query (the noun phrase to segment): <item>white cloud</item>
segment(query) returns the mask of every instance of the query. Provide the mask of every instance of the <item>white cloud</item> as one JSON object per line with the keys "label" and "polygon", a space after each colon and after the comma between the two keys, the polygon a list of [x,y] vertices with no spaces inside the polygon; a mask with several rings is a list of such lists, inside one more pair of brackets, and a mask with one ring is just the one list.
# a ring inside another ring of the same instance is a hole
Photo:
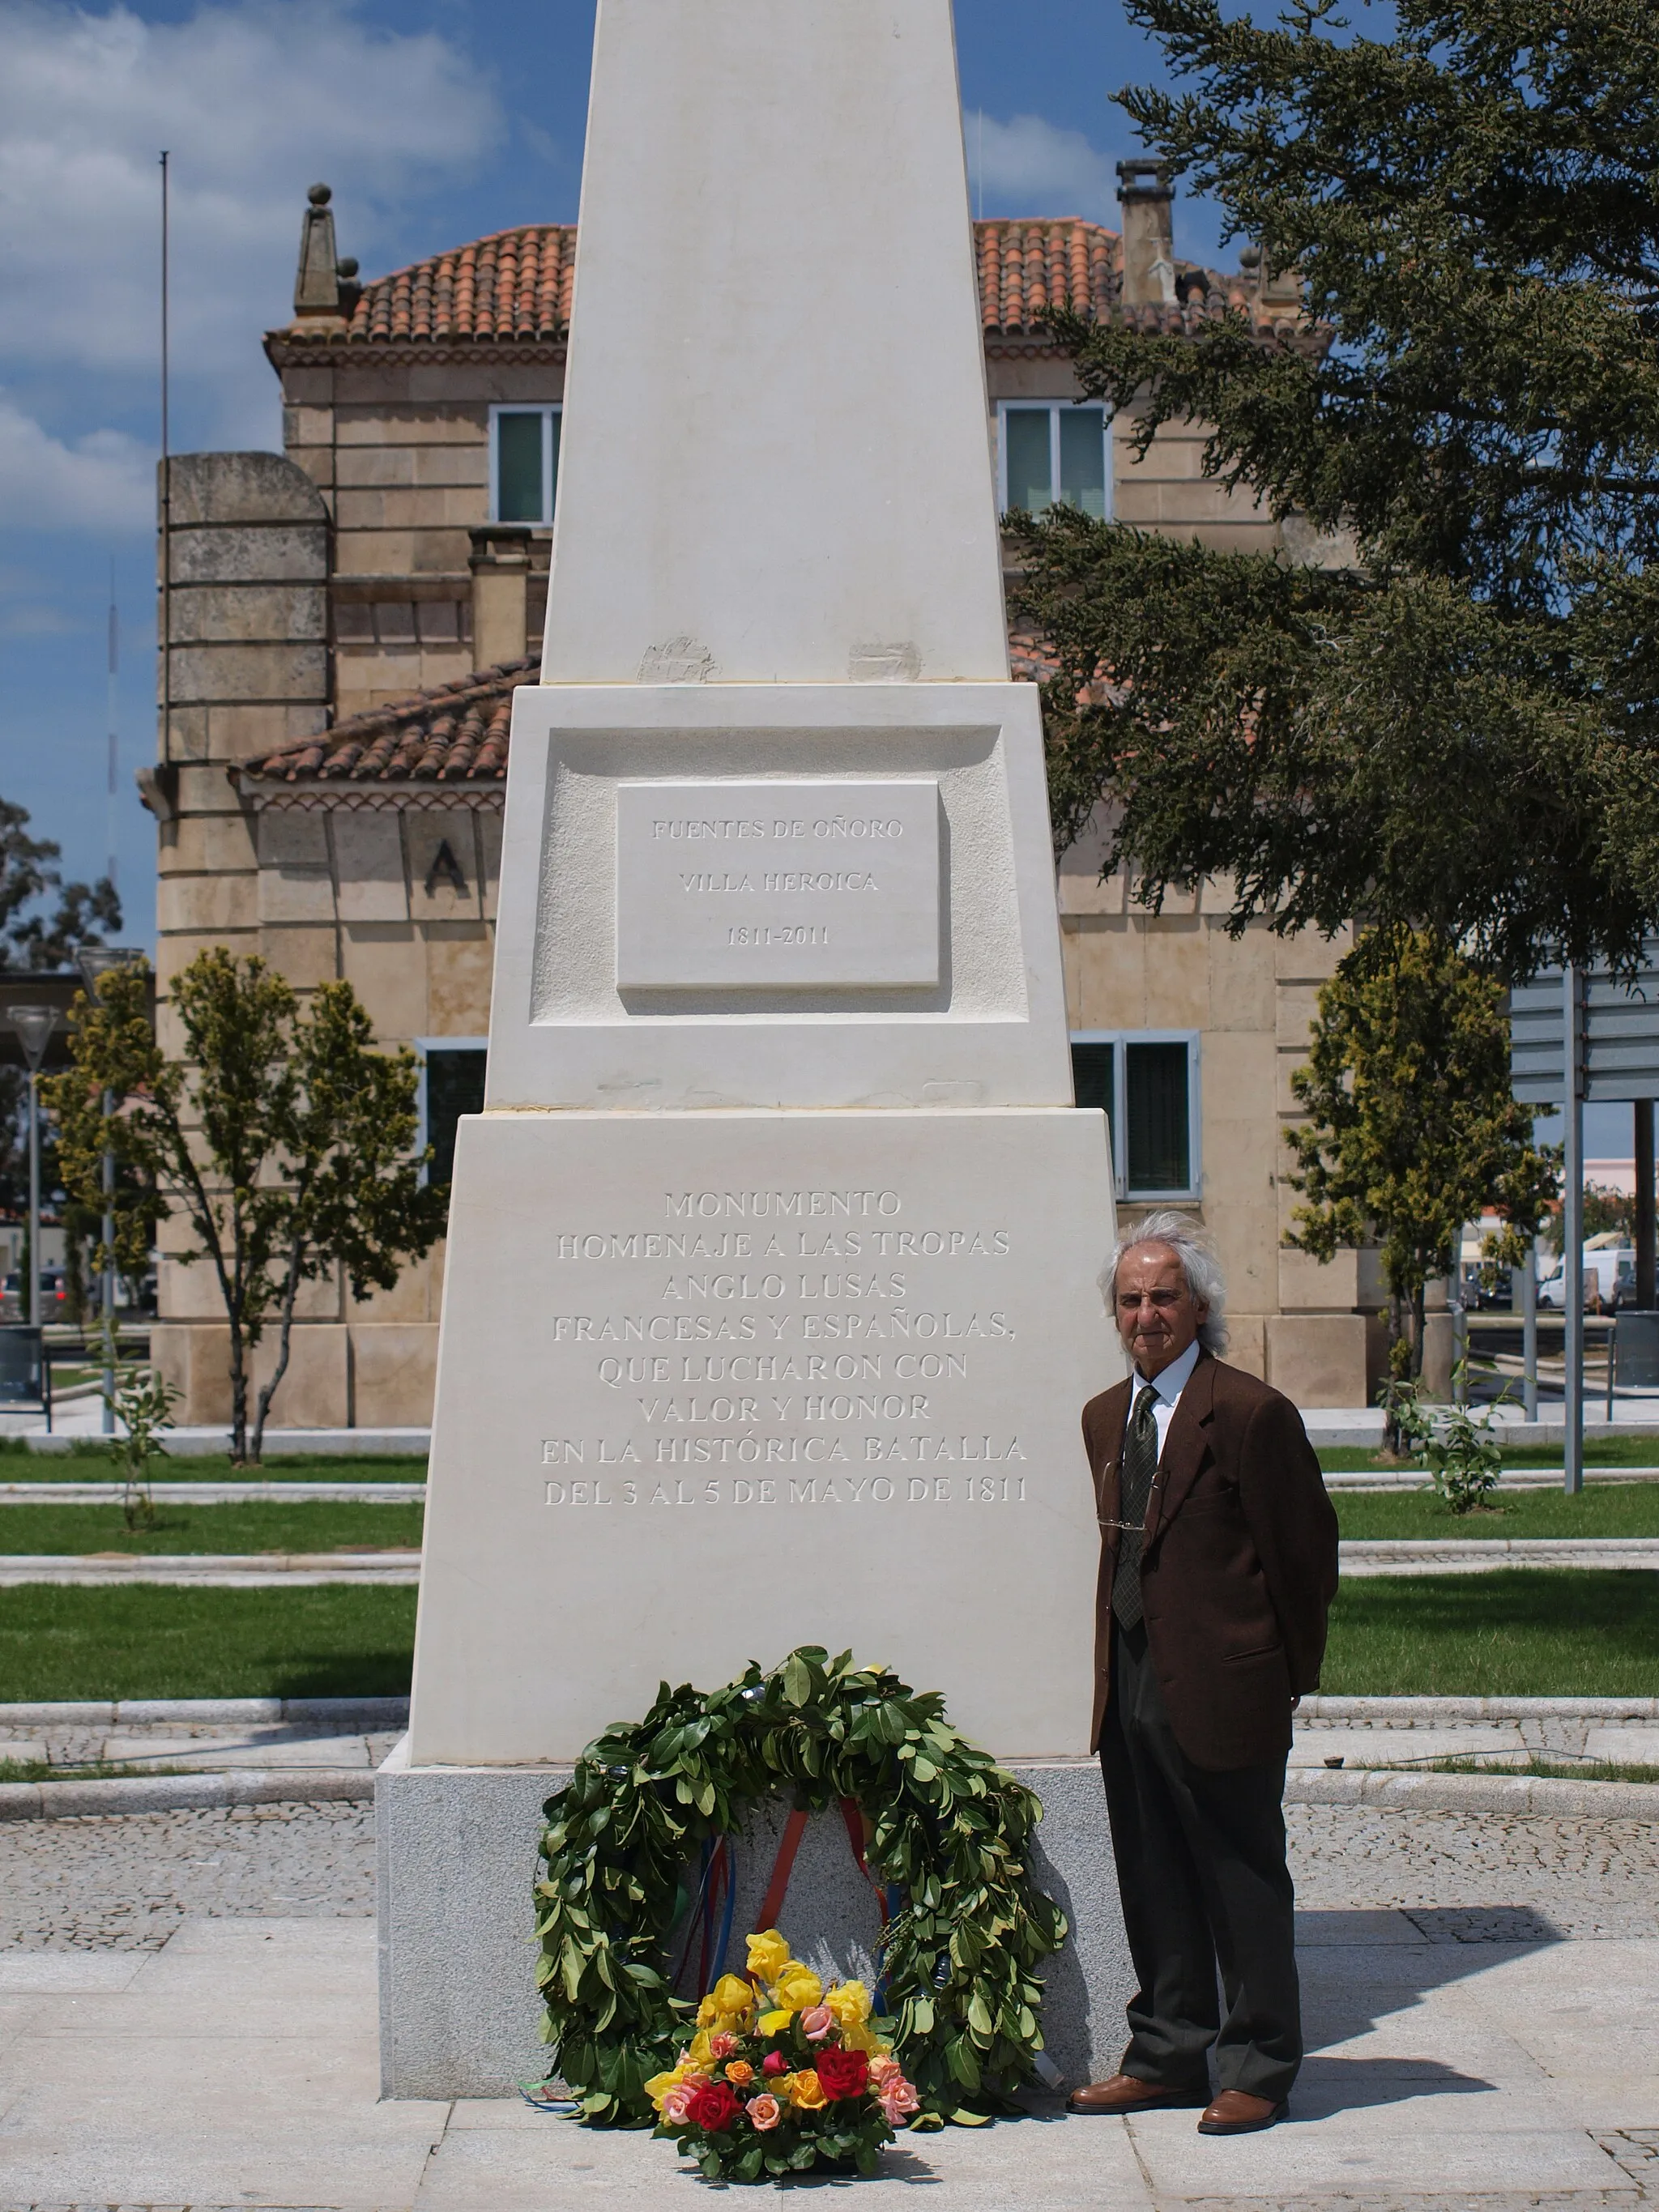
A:
{"label": "white cloud", "polygon": [[1080,131],[1058,126],[1035,114],[1017,115],[1005,123],[979,110],[964,115],[967,155],[976,208],[982,201],[987,213],[1014,216],[1082,216],[1117,227],[1116,181],[1112,161]]}
{"label": "white cloud", "polygon": [[0,524],[37,528],[45,526],[109,532],[145,527],[152,515],[154,501],[153,455],[143,442],[117,430],[97,429],[69,443],[56,438],[0,392]]}
{"label": "white cloud", "polygon": [[475,165],[501,126],[497,102],[474,63],[439,35],[380,31],[359,20],[352,0],[206,0],[184,21],[148,23],[122,3],[95,10],[46,0],[0,0],[0,362],[59,385],[38,432],[15,412],[0,420],[0,495],[15,514],[12,483],[40,483],[50,496],[30,519],[46,526],[81,526],[130,512],[138,452],[112,432],[72,433],[73,412],[94,407],[92,379],[154,380],[158,347],[158,150],[171,150],[173,362],[182,395],[207,401],[218,443],[249,436],[267,443],[275,430],[273,380],[258,349],[258,333],[288,319],[305,185],[323,176],[349,205],[340,244],[372,270],[396,239],[399,199],[428,191]]}

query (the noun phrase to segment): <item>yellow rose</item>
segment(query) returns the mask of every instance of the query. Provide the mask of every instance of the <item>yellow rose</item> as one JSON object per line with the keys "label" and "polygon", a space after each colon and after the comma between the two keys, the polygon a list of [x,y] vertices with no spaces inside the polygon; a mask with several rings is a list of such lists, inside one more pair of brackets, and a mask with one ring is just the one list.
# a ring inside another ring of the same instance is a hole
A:
{"label": "yellow rose", "polygon": [[714,2063],[708,2031],[699,2028],[681,2062],[681,2070],[708,2071]]}
{"label": "yellow rose", "polygon": [[872,2000],[867,1989],[861,1982],[853,1980],[835,1984],[823,1997],[837,2023],[842,2029],[861,2024],[870,2017]]}
{"label": "yellow rose", "polygon": [[786,2089],[791,2105],[804,2110],[822,2109],[828,2102],[816,2070],[809,2069],[783,2077],[781,2086]]}
{"label": "yellow rose", "polygon": [[672,2071],[656,2075],[645,2083],[645,2091],[659,2112],[664,2100],[671,2090],[679,2086],[691,2069],[684,2058]]}
{"label": "yellow rose", "polygon": [[749,1972],[769,1984],[776,1980],[792,1963],[788,1943],[776,1929],[771,1929],[760,1934],[750,1934],[747,1939],[747,1962]]}
{"label": "yellow rose", "polygon": [[839,2034],[842,2045],[844,2049],[863,2051],[873,2056],[887,2048],[864,2021],[841,2025]]}
{"label": "yellow rose", "polygon": [[752,1988],[745,1979],[732,1974],[721,1976],[711,1994],[717,2013],[727,2020],[744,2017],[751,2010],[756,2002]]}
{"label": "yellow rose", "polygon": [[805,2010],[823,2002],[823,1987],[819,1977],[809,1969],[792,1962],[774,1985],[773,1994],[778,2004],[793,2012]]}
{"label": "yellow rose", "polygon": [[775,2036],[787,2029],[793,2016],[786,2008],[766,2012],[761,2015],[757,2025],[758,2033],[763,2036]]}

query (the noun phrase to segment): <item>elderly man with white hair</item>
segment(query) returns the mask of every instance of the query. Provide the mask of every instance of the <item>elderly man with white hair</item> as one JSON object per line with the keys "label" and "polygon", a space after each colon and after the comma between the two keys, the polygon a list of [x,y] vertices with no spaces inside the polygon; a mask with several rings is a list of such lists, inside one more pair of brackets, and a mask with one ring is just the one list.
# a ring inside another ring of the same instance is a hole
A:
{"label": "elderly man with white hair", "polygon": [[1337,1576],[1337,1522],[1298,1412],[1282,1394],[1224,1361],[1224,1280],[1196,1222],[1177,1212],[1158,1212],[1121,1239],[1100,1281],[1131,1364],[1132,1376],[1091,1401],[1082,1416],[1103,1539],[1097,1613],[1095,1723],[1129,1948],[1139,1985],[1128,2005],[1129,2040],[1116,2075],[1073,2094],[1073,2112],[1121,2115],[1166,2106],[1203,2106],[1200,2132],[1226,2136],[1267,2128],[1283,2115],[1303,2052],[1282,1796],[1294,1705],[1316,1686]]}

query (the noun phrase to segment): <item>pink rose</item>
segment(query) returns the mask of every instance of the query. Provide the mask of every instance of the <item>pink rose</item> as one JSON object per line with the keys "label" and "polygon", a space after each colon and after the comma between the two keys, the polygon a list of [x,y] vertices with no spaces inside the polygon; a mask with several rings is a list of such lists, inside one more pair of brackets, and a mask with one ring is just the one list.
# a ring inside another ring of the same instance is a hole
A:
{"label": "pink rose", "polygon": [[810,2040],[819,2041],[830,2033],[836,2024],[834,2015],[829,2006],[821,2003],[803,2011],[799,2016],[799,2023],[804,2034]]}
{"label": "pink rose", "polygon": [[899,2063],[888,2052],[871,2057],[869,2063],[869,2073],[872,2084],[878,2090],[884,2082],[890,2079],[903,2080]]}
{"label": "pink rose", "polygon": [[672,2127],[687,2124],[689,2118],[688,2108],[693,2090],[690,2083],[681,2083],[667,2092],[663,2100],[659,2116],[665,2124]]}
{"label": "pink rose", "polygon": [[764,2075],[770,2076],[779,2075],[789,2071],[789,2061],[781,2052],[775,2051],[767,2054],[763,2062],[762,2070]]}
{"label": "pink rose", "polygon": [[757,2131],[768,2131],[776,2127],[781,2116],[781,2108],[776,2097],[769,2093],[762,2093],[749,2100],[744,2108]]}
{"label": "pink rose", "polygon": [[738,2048],[738,2038],[729,2031],[718,2031],[709,2037],[709,2051],[711,2057],[716,2063],[724,2061],[732,2057]]}
{"label": "pink rose", "polygon": [[878,2093],[878,2100],[888,2124],[896,2129],[901,2120],[919,2111],[919,2097],[913,2085],[901,2075],[897,2079],[886,2081]]}

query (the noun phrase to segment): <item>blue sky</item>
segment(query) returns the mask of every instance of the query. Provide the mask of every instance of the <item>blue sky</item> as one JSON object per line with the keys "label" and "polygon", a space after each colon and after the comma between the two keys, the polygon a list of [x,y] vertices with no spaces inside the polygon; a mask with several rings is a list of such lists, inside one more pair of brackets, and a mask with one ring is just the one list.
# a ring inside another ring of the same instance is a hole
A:
{"label": "blue sky", "polygon": [[[112,561],[120,629],[117,854],[130,942],[154,939],[154,826],[137,801],[132,770],[155,757],[153,469],[157,447],[157,155],[173,154],[173,449],[277,446],[276,383],[259,349],[260,332],[287,317],[304,188],[319,177],[335,186],[340,246],[370,275],[516,222],[575,218],[593,0],[127,0],[127,5],[0,0],[0,795],[30,808],[35,833],[58,839],[70,876],[100,873],[106,857],[106,611]],[[969,156],[986,215],[1077,214],[1115,223],[1114,161],[1138,149],[1110,91],[1158,72],[1158,58],[1110,0],[957,0]],[[1177,206],[1177,251],[1208,259],[1219,250],[1216,213],[1189,203]]]}

